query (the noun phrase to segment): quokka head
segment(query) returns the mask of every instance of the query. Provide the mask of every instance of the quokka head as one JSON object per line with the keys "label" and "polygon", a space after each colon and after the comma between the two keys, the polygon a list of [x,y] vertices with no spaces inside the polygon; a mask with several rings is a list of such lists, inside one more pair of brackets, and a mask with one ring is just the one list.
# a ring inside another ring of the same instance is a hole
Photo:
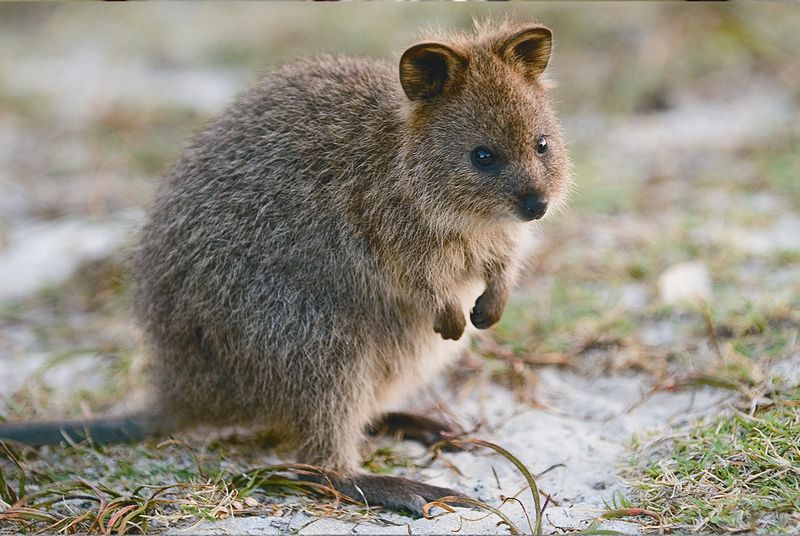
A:
{"label": "quokka head", "polygon": [[571,175],[564,139],[548,91],[550,85],[544,75],[552,51],[552,32],[540,24],[520,26],[502,23],[492,29],[490,24],[471,33],[423,42],[412,46],[403,53],[399,66],[400,83],[408,101],[403,155],[407,184],[426,212],[453,226],[475,226],[538,220],[562,205],[570,189]]}

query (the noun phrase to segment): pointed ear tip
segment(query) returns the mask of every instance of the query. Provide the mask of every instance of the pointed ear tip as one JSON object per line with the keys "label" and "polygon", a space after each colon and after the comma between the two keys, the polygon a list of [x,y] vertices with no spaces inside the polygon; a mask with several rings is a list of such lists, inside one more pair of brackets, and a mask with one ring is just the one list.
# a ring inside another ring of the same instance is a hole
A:
{"label": "pointed ear tip", "polygon": [[552,31],[548,28],[538,24],[533,26],[527,27],[512,34],[505,39],[500,49],[505,52],[520,47],[528,49],[541,48],[548,51],[552,45]]}
{"label": "pointed ear tip", "polygon": [[530,34],[535,35],[549,39],[552,39],[553,34],[552,30],[548,27],[541,25],[536,25],[521,32],[517,35],[526,35]]}
{"label": "pointed ear tip", "polygon": [[424,53],[429,53],[445,55],[456,57],[460,57],[461,55],[450,47],[441,43],[433,42],[423,42],[411,46],[404,51],[401,56],[401,62],[405,59],[412,58]]}
{"label": "pointed ear tip", "polygon": [[437,44],[430,42],[423,42],[421,43],[417,43],[409,47],[404,51],[403,55],[431,48],[435,48]]}

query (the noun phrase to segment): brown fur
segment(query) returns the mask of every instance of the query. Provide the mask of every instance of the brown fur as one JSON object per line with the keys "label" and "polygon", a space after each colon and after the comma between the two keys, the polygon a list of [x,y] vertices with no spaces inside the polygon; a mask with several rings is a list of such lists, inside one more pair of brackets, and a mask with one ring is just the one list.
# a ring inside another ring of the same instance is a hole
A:
{"label": "brown fur", "polygon": [[[473,325],[485,329],[499,320],[534,226],[518,216],[519,196],[537,192],[547,198],[551,212],[559,207],[569,190],[569,167],[561,131],[541,74],[550,55],[550,31],[536,24],[493,23],[467,34],[435,36],[408,49],[400,63],[337,57],[312,58],[276,69],[201,132],[170,170],[155,199],[136,254],[137,310],[153,359],[158,411],[167,429],[200,423],[257,425],[297,449],[300,460],[354,476],[360,467],[359,444],[369,423],[412,386],[419,387],[460,351],[469,308]],[[491,175],[476,169],[469,159],[473,147],[485,145],[502,155],[506,167]],[[541,157],[536,151],[539,134],[547,134],[549,152]]]}

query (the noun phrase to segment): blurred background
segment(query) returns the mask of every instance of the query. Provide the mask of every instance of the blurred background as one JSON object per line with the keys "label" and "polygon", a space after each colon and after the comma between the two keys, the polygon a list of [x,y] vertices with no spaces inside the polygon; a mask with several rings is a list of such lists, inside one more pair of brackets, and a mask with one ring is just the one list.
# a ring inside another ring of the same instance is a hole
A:
{"label": "blurred background", "polygon": [[[594,369],[637,367],[659,372],[698,365],[708,342],[694,312],[669,307],[684,295],[706,298],[720,323],[719,332],[750,357],[763,350],[784,352],[796,342],[800,252],[800,11],[792,4],[605,4],[560,2],[519,5],[430,4],[240,4],[0,5],[0,412],[8,418],[50,414],[86,414],[109,407],[137,387],[140,348],[127,309],[130,293],[123,262],[161,171],[177,156],[191,134],[270,67],[313,53],[339,53],[396,59],[419,30],[430,25],[467,29],[473,17],[513,12],[517,18],[539,18],[555,31],[555,50],[549,69],[558,86],[554,91],[570,145],[578,188],[568,214],[547,224],[540,253],[491,342],[518,356],[577,356],[589,348],[616,348],[586,364]],[[522,399],[536,400],[518,364],[492,372],[520,389]]]}

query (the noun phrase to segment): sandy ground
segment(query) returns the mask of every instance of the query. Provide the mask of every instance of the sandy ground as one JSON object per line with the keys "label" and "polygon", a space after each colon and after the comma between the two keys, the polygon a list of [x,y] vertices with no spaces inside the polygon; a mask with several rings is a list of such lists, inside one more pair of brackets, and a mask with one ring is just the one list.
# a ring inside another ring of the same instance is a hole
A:
{"label": "sandy ground", "polygon": [[[627,496],[629,492],[619,476],[619,463],[627,454],[632,434],[648,432],[665,434],[673,427],[684,425],[694,418],[717,411],[729,395],[713,390],[647,395],[652,385],[639,374],[591,378],[555,368],[544,368],[540,373],[542,409],[521,409],[507,390],[490,384],[485,389],[485,419],[493,425],[482,431],[479,437],[498,443],[517,456],[532,472],[539,473],[552,468],[536,480],[541,492],[550,496],[550,505],[546,508],[543,528],[547,533],[563,529],[584,529],[604,511],[605,503],[611,503],[615,495]],[[215,534],[230,532],[253,534],[276,534],[296,531],[301,534],[340,533],[376,534],[445,534],[458,529],[465,534],[507,534],[507,527],[497,525],[498,517],[460,508],[457,513],[447,514],[433,520],[405,518],[397,515],[381,514],[385,524],[329,519],[316,519],[303,512],[293,516],[237,518],[192,527],[192,532]],[[499,496],[518,496],[529,513],[533,510],[531,495],[525,488],[525,479],[504,458],[481,451],[444,455],[462,474],[458,475],[442,461],[436,461],[412,476],[433,484],[453,487],[495,506],[500,504]],[[481,412],[476,396],[459,404],[458,414],[468,423],[479,420]],[[501,508],[518,527],[527,528],[526,516],[519,504],[511,502]],[[603,520],[599,527],[638,534],[639,524]]]}

